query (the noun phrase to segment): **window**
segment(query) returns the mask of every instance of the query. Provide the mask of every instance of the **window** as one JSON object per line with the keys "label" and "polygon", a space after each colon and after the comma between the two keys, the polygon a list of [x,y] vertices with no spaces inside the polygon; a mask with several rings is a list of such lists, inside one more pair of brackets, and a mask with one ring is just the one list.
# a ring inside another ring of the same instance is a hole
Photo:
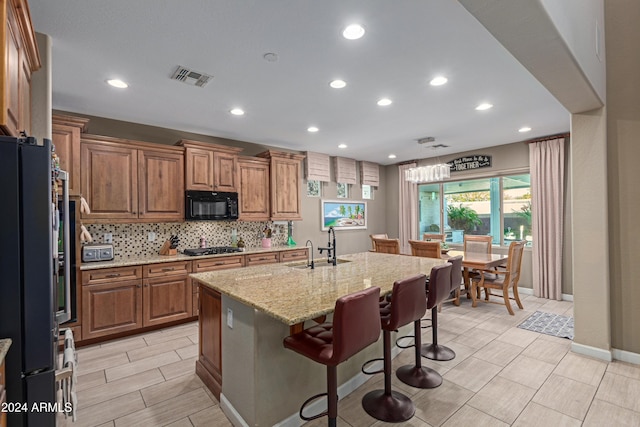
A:
{"label": "window", "polygon": [[348,184],[344,183],[337,183],[337,197],[340,198],[348,198]]}
{"label": "window", "polygon": [[373,188],[372,186],[363,184],[362,187],[362,199],[373,199]]}
{"label": "window", "polygon": [[462,243],[465,234],[486,235],[493,235],[493,244],[506,245],[515,240],[527,240],[527,246],[531,246],[531,194],[529,174],[449,182],[441,184],[422,184],[418,186],[419,206],[419,233],[442,231],[446,234],[446,241],[454,243]]}
{"label": "window", "polygon": [[322,185],[321,181],[317,180],[308,180],[307,183],[307,196],[312,197],[321,197],[322,195],[321,193]]}

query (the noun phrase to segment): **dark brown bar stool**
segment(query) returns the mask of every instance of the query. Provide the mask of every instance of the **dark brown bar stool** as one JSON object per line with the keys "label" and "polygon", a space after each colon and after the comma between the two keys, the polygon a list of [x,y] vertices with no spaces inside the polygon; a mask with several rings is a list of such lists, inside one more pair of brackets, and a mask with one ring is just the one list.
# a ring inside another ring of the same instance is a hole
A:
{"label": "dark brown bar stool", "polygon": [[381,303],[380,318],[383,335],[384,390],[375,390],[368,393],[362,399],[363,408],[371,416],[379,420],[389,422],[401,422],[412,418],[415,412],[415,407],[410,398],[398,392],[391,390],[391,332],[409,323],[420,319],[426,311],[426,301],[424,295],[424,289],[426,278],[424,274],[394,282],[391,301],[385,304]]}
{"label": "dark brown bar stool", "polygon": [[421,350],[421,355],[429,359],[440,361],[447,361],[455,358],[455,352],[451,349],[445,346],[439,345],[437,341],[437,327],[438,305],[449,297],[452,287],[452,267],[459,269],[457,266],[453,266],[452,263],[445,264],[446,269],[437,270],[435,277],[430,275],[427,297],[427,309],[431,309],[432,333],[432,337],[433,343],[422,345]]}
{"label": "dark brown bar stool", "polygon": [[[336,427],[338,397],[337,392],[337,365],[341,363],[378,340],[380,333],[380,323],[379,306],[380,288],[373,287],[339,298],[336,302],[333,321],[313,326],[298,333],[285,338],[283,342],[284,347],[292,350],[314,361],[327,366],[327,393],[322,393],[311,397],[302,404],[299,414],[303,420],[308,421],[328,415],[328,427]],[[307,405],[316,399],[326,395],[328,411],[309,417],[305,416],[301,413]]]}
{"label": "dark brown bar stool", "polygon": [[[414,333],[415,365],[406,365],[397,369],[396,374],[399,380],[414,387],[423,389],[439,387],[443,381],[442,376],[436,371],[427,367],[422,367],[421,362],[421,352],[422,348],[420,319],[426,311],[427,305],[427,299],[423,297],[424,304],[424,308],[420,317],[414,320]],[[430,275],[430,284],[434,284],[451,276],[452,264],[444,264],[432,268]],[[412,336],[402,337],[407,338]],[[401,348],[408,348],[408,346]]]}

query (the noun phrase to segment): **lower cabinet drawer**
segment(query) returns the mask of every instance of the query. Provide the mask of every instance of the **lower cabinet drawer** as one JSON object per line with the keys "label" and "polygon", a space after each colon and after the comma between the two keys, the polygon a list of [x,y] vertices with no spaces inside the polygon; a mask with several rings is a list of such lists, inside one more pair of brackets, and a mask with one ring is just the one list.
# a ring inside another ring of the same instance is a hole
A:
{"label": "lower cabinet drawer", "polygon": [[89,285],[111,283],[115,280],[119,281],[139,279],[142,278],[142,266],[138,265],[137,266],[117,267],[82,271],[82,285]]}
{"label": "lower cabinet drawer", "polygon": [[144,277],[147,278],[162,277],[166,277],[172,275],[185,275],[190,273],[191,268],[190,261],[183,261],[181,262],[163,263],[146,265],[144,268]]}
{"label": "lower cabinet drawer", "polygon": [[306,260],[308,257],[308,249],[295,249],[297,250],[284,251],[280,252],[280,262],[286,262],[298,260]]}
{"label": "lower cabinet drawer", "polygon": [[250,266],[264,264],[275,263],[279,262],[279,252],[272,252],[270,253],[250,254],[246,255],[245,263],[246,262],[246,267]]}
{"label": "lower cabinet drawer", "polygon": [[238,256],[228,256],[208,258],[196,260],[193,261],[193,272],[195,273],[226,269],[244,267],[244,258],[243,254]]}

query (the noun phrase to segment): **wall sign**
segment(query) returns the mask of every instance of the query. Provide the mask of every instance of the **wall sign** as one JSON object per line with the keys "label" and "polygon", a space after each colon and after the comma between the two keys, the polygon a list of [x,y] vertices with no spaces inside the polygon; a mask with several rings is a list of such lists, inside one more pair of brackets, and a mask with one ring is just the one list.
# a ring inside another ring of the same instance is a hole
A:
{"label": "wall sign", "polygon": [[474,155],[472,156],[467,156],[458,158],[451,161],[447,163],[450,167],[452,172],[457,172],[470,170],[483,168],[492,166],[492,156],[486,155]]}

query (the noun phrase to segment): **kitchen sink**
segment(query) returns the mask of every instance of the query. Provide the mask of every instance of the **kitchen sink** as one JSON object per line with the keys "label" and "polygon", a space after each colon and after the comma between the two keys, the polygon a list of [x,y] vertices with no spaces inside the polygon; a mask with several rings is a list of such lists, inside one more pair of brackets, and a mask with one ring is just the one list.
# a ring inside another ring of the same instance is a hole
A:
{"label": "kitchen sink", "polygon": [[[315,269],[321,268],[334,267],[332,263],[328,263],[325,259],[315,261],[314,266]],[[289,264],[290,268],[303,269],[310,269],[306,261],[301,263],[299,262]],[[336,261],[337,265],[346,263],[350,263],[351,261],[338,258]]]}

